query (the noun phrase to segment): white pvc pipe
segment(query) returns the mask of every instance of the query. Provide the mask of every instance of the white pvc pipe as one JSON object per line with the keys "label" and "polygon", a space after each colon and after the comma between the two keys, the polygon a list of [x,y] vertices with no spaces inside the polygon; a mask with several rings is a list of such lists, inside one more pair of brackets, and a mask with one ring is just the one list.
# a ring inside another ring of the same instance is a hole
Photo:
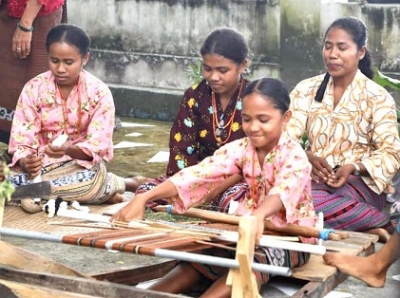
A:
{"label": "white pvc pipe", "polygon": [[57,216],[84,220],[96,222],[108,223],[110,224],[109,219],[110,221],[110,216],[107,216],[99,214],[88,213],[75,210],[70,210],[63,208],[62,208],[57,211]]}
{"label": "white pvc pipe", "polygon": [[[155,249],[154,255],[159,257],[168,258],[184,261],[193,262],[212,265],[229,268],[239,268],[239,264],[237,260],[200,254],[176,251],[161,249]],[[269,273],[274,275],[289,276],[292,274],[290,268],[269,265],[256,263],[251,263],[252,270]]]}

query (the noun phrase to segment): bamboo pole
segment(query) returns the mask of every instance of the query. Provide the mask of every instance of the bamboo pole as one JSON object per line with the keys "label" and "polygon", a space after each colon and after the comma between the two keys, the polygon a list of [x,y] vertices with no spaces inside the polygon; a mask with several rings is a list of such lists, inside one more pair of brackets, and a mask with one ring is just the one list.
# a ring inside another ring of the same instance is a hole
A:
{"label": "bamboo pole", "polygon": [[[171,211],[172,214],[187,216],[208,220],[216,222],[226,223],[235,225],[239,225],[240,216],[237,216],[224,213],[200,209],[193,208],[189,208],[186,212],[182,213],[182,214],[173,209]],[[265,221],[265,229],[271,231],[282,233],[292,236],[300,236],[307,237],[320,238],[319,235],[320,231],[313,227],[307,227],[291,224],[282,227],[278,227],[269,221]],[[329,240],[340,240],[344,237],[346,238],[349,236],[344,233],[340,234],[332,233],[328,235]],[[169,207],[160,205],[154,208],[155,211],[167,212]]]}

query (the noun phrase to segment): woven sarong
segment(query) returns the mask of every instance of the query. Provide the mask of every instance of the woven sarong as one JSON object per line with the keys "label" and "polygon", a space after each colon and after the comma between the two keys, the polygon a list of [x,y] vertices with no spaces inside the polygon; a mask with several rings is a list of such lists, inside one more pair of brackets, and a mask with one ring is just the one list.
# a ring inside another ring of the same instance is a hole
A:
{"label": "woven sarong", "polygon": [[374,192],[365,184],[361,178],[351,175],[348,179],[347,183],[341,188],[332,188],[323,183],[312,182],[312,194],[314,206],[317,212],[323,212],[324,216],[324,224],[325,228],[345,230],[356,231],[363,231],[375,228],[384,227],[391,223],[388,215],[382,212],[385,206],[386,198],[386,194],[379,195]]}
{"label": "woven sarong", "polygon": [[[52,189],[52,194],[47,199],[60,197],[66,201],[76,201],[87,204],[100,204],[106,201],[112,197],[117,193],[123,193],[125,190],[125,184],[124,179],[111,173],[107,173],[104,162],[98,164],[89,169],[87,169],[77,164],[75,160],[66,162],[53,164],[43,168],[41,177],[43,181],[50,181]],[[11,183],[15,186],[30,184],[25,173],[14,173],[10,178]]]}
{"label": "woven sarong", "polygon": [[[230,187],[225,191],[218,197],[212,200],[206,207],[208,209],[228,213],[229,209],[229,203],[232,201],[238,201],[242,200],[245,196],[245,194],[249,191],[249,187],[247,183],[243,181],[236,184]],[[136,192],[137,194],[146,192],[154,188],[169,178],[165,175],[156,178],[143,184],[138,188]],[[159,205],[165,205],[169,204],[168,200],[167,198],[147,203],[147,207],[151,209]]]}
{"label": "woven sarong", "polygon": [[0,101],[0,142],[8,143],[10,129],[13,115],[16,104],[23,87],[26,82],[35,76],[49,69],[45,43],[48,32],[51,28],[60,23],[62,12],[61,8],[48,15],[36,18],[33,24],[34,28],[32,35],[31,51],[29,56],[25,59],[21,59],[14,57],[12,50],[12,39],[19,19],[9,17],[7,13],[7,5],[0,5]]}

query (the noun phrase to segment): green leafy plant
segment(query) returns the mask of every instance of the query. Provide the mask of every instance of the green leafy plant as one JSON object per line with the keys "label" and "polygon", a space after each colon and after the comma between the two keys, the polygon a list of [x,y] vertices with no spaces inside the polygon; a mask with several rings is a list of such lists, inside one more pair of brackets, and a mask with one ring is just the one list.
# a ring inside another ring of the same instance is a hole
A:
{"label": "green leafy plant", "polygon": [[[400,80],[394,79],[387,76],[383,74],[376,68],[374,68],[374,81],[383,87],[387,87],[400,91]],[[396,110],[397,114],[397,122],[400,123],[400,109],[397,108]]]}
{"label": "green leafy plant", "polygon": [[200,61],[196,61],[191,63],[190,63],[187,69],[188,75],[189,73],[189,79],[193,82],[191,83],[196,84],[200,83],[201,80],[203,80],[202,67],[202,62]]}
{"label": "green leafy plant", "polygon": [[[0,183],[0,200],[2,199],[6,199],[7,202],[11,200],[11,196],[13,193],[15,189],[13,185],[11,183],[9,179],[10,173],[10,171],[8,167],[3,165],[2,167],[3,169],[4,180]],[[1,176],[1,172],[0,174]]]}

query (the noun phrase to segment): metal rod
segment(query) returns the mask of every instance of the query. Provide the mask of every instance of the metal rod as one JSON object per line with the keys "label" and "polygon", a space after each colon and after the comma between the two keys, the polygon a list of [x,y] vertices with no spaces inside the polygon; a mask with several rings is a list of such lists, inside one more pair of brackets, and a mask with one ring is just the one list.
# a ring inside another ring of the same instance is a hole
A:
{"label": "metal rod", "polygon": [[[168,258],[184,261],[193,262],[212,265],[229,268],[239,268],[239,263],[237,260],[218,257],[200,254],[176,251],[161,249],[155,249],[154,255],[159,257]],[[256,271],[265,272],[276,275],[286,276],[290,276],[291,272],[290,268],[285,267],[281,267],[263,264],[255,263],[251,263],[251,268]]]}

